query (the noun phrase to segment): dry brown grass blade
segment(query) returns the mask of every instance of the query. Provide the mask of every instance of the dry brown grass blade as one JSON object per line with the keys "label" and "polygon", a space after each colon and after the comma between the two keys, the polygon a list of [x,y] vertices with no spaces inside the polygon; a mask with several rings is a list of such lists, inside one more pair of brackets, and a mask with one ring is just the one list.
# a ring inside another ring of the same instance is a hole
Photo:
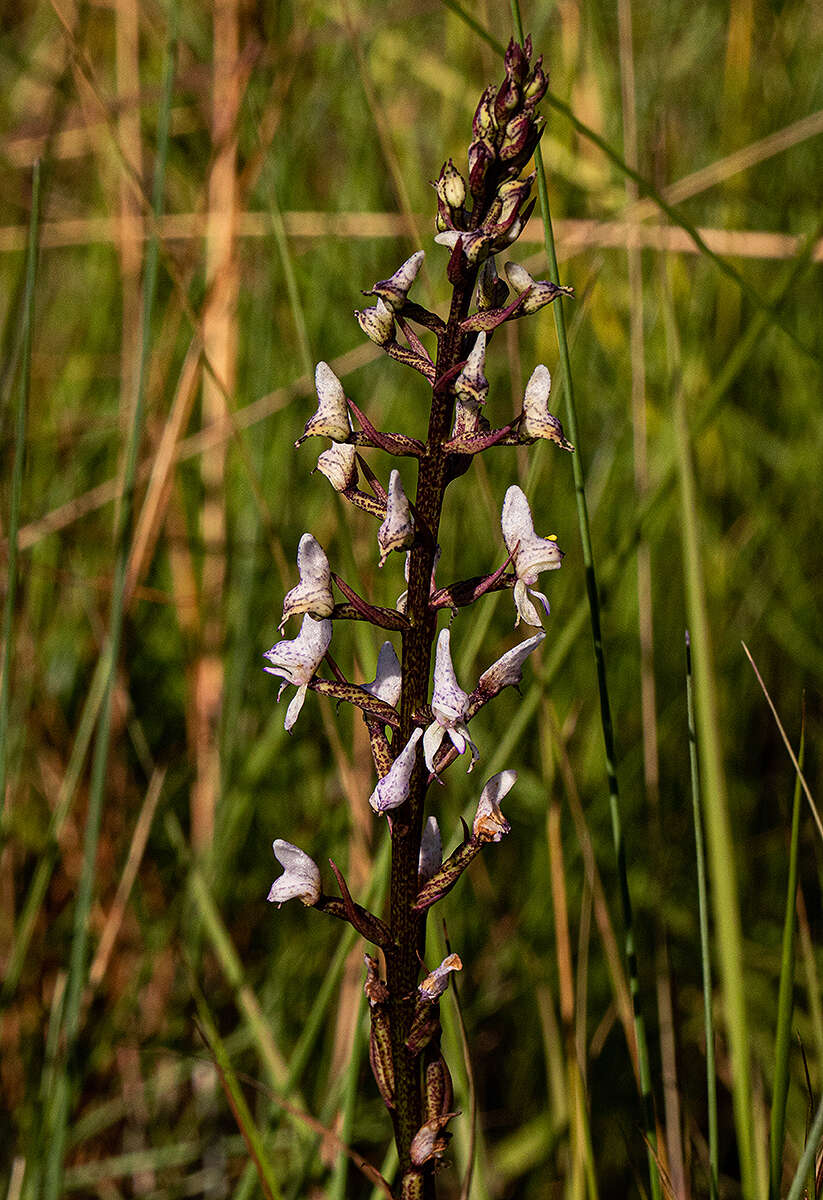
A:
{"label": "dry brown grass blade", "polygon": [[164,518],[171,490],[171,475],[177,460],[180,438],[188,423],[194,402],[201,358],[199,346],[192,340],[182,366],[170,414],[163,427],[162,433],[149,465],[151,470],[147,490],[133,536],[125,593],[127,605],[142,574],[148,568]]}
{"label": "dry brown grass blade", "polygon": [[[682,228],[664,223],[640,224],[633,220],[559,219],[554,226],[558,257],[564,261],[589,249],[650,249],[664,253],[700,254],[700,250]],[[286,233],[291,239],[326,240],[333,238],[367,240],[402,237],[407,234],[406,219],[401,213],[325,212],[284,212],[283,217]],[[786,260],[797,256],[804,239],[798,235],[758,230],[735,230],[698,226],[698,234],[713,252],[727,256],[769,260]],[[90,244],[118,243],[118,223],[113,217],[66,218],[43,223],[40,247],[47,249]],[[163,217],[158,224],[158,234],[164,244],[203,239],[207,226],[207,215],[199,213],[182,213]],[[271,219],[268,213],[247,211],[237,214],[236,237],[255,239],[271,236]],[[25,244],[25,228],[17,225],[0,228],[0,253],[19,253]],[[518,241],[524,244],[542,244],[542,229],[532,218]],[[165,262],[176,288],[183,285],[172,260],[166,257]],[[823,262],[823,239],[813,249],[812,262]],[[190,308],[186,315],[196,330],[200,324]],[[428,220],[428,215],[419,214],[417,220]]]}
{"label": "dry brown grass blade", "polygon": [[[241,104],[239,18],[236,0],[221,0],[213,9],[212,143],[214,154],[209,175],[205,273],[207,295],[202,318],[203,353],[212,368],[202,379],[202,419],[205,426],[227,419],[236,376],[238,335],[236,317],[239,283],[235,228],[238,205],[237,166],[237,122]],[[203,852],[212,844],[221,777],[219,722],[224,687],[223,642],[223,595],[226,577],[225,444],[218,444],[204,453],[201,459],[202,504],[199,525],[204,547],[200,595],[202,643],[193,670],[193,755],[196,772],[191,794],[191,834],[194,850]]]}
{"label": "dry brown grass blade", "polygon": [[98,987],[106,972],[111,954],[125,914],[128,902],[145,850],[149,834],[165,780],[166,767],[155,769],[135,826],[125,866],[89,972],[89,983],[92,988]]}
{"label": "dry brown grass blade", "polygon": [[745,653],[751,664],[769,707],[807,799],[819,832],[823,838],[823,824],[811,792],[776,709],[753,657],[745,642],[741,642]]}
{"label": "dry brown grass blade", "polygon": [[[174,457],[174,463],[192,460],[213,445],[227,442],[234,437],[236,430],[245,430],[275,414],[296,400],[311,393],[314,381],[304,374],[289,385],[276,389],[238,411],[232,423],[225,420],[215,422],[178,443]],[[119,485],[113,477],[52,510],[40,519],[21,527],[18,537],[18,549],[29,549],[47,535],[64,529],[83,517],[100,509],[117,498]],[[330,361],[330,366],[341,378],[378,358],[382,352],[371,343],[364,343]],[[150,478],[153,467],[153,457],[140,464],[137,475],[140,484]]]}

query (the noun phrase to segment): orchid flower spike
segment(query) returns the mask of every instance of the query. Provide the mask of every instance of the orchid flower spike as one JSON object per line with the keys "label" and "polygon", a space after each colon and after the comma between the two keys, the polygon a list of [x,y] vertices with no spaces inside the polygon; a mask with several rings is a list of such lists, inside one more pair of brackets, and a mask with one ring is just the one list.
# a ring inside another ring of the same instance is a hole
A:
{"label": "orchid flower spike", "polygon": [[439,966],[426,976],[419,986],[418,991],[421,997],[431,1002],[437,1001],[447,988],[449,983],[448,977],[451,972],[462,970],[462,962],[458,954],[451,954],[445,958]]}
{"label": "orchid flower spike", "polygon": [[523,414],[519,429],[521,437],[532,438],[542,438],[554,441],[563,449],[573,452],[574,446],[565,437],[561,423],[548,409],[551,387],[551,375],[546,365],[538,364],[531,376],[526,387],[523,402]]}
{"label": "orchid flower spike", "polygon": [[423,742],[425,763],[430,772],[434,772],[434,759],[446,733],[459,754],[463,754],[468,746],[471,750],[471,761],[468,768],[469,773],[479,757],[479,752],[469,735],[465,720],[469,697],[458,684],[452,662],[450,650],[450,630],[444,627],[438,639],[435,665],[432,709],[435,719],[426,729]]}
{"label": "orchid flower spike", "polygon": [[301,582],[288,592],[284,601],[283,615],[279,628],[282,633],[286,620],[294,614],[308,613],[317,619],[330,617],[334,608],[334,599],[331,588],[331,574],[329,564],[323,549],[310,533],[305,533],[301,538],[296,559]]}
{"label": "orchid flower spike", "polygon": [[290,899],[300,899],[305,906],[315,906],[321,896],[321,880],[319,868],[311,858],[295,845],[281,839],[276,839],[273,843],[274,856],[284,868],[284,872],[272,885],[267,898],[269,902],[275,902],[279,905]]}
{"label": "orchid flower spike", "polygon": [[355,315],[363,332],[372,342],[382,347],[386,346],[394,340],[395,334],[395,323],[392,310],[378,296],[377,305],[361,310],[355,310]]}
{"label": "orchid flower spike", "polygon": [[508,686],[517,687],[521,681],[523,664],[528,657],[546,637],[543,631],[523,641],[505,653],[488,668],[479,678],[476,691],[491,698]]}
{"label": "orchid flower spike", "polygon": [[512,828],[500,810],[499,803],[513,787],[517,777],[517,771],[510,769],[501,772],[489,779],[482,791],[473,825],[473,835],[476,840],[483,842],[499,842]]}
{"label": "orchid flower spike", "polygon": [[391,551],[411,548],[414,540],[414,527],[408,500],[404,491],[399,472],[394,468],[390,475],[387,497],[386,517],[378,532],[378,542],[381,553],[379,564],[382,568]]}
{"label": "orchid flower spike", "polygon": [[396,708],[400,701],[402,689],[402,676],[400,663],[391,640],[386,640],[382,645],[379,652],[376,671],[376,677],[372,683],[363,685],[363,690]]}
{"label": "orchid flower spike", "polygon": [[309,614],[305,614],[298,638],[280,641],[265,654],[271,665],[264,668],[266,672],[284,678],[277,696],[278,702],[287,684],[294,684],[298,690],[288,706],[284,723],[285,731],[290,732],[302,708],[309,684],[328,650],[332,634],[332,622],[327,619],[316,621]]}
{"label": "orchid flower spike", "polygon": [[415,253],[405,261],[389,279],[378,282],[367,295],[376,295],[394,313],[401,311],[407,300],[408,293],[419,272],[425,257],[424,251],[420,250]]}
{"label": "orchid flower spike", "polygon": [[387,774],[379,780],[369,800],[369,804],[376,813],[380,814],[399,807],[408,799],[411,777],[416,761],[416,747],[422,735],[422,730],[416,727],[406,745],[394,761]]}
{"label": "orchid flower spike", "polygon": [[529,598],[529,594],[538,599],[547,616],[550,610],[547,597],[533,588],[541,572],[560,568],[564,556],[553,537],[543,538],[536,535],[527,498],[519,486],[513,484],[507,491],[502,509],[501,526],[506,548],[512,556],[517,578],[514,590],[514,599],[518,614],[515,626],[523,619],[528,625],[539,626],[543,623],[535,606]]}
{"label": "orchid flower spike", "polygon": [[326,362],[321,361],[317,365],[315,373],[315,385],[318,398],[318,409],[306,424],[303,435],[295,441],[295,446],[300,446],[308,437],[318,435],[331,437],[335,442],[346,442],[351,434],[351,430],[345,393],[341,382]]}
{"label": "orchid flower spike", "polygon": [[421,885],[433,877],[442,865],[442,840],[436,816],[430,815],[423,829],[422,834],[418,866],[418,880]]}
{"label": "orchid flower spike", "polygon": [[319,455],[317,469],[328,478],[336,492],[344,492],[350,487],[357,485],[358,479],[356,460],[356,445],[345,443],[337,443]]}

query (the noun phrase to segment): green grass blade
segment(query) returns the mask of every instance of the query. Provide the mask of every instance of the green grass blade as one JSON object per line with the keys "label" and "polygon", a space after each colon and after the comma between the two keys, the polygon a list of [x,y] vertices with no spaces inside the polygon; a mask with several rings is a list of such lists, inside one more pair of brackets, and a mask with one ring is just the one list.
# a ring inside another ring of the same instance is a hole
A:
{"label": "green grass blade", "polygon": [[[789,1084],[789,1060],[793,1004],[799,833],[801,801],[802,795],[800,777],[796,774],[794,791],[786,905],[782,942],[778,1006],[775,1039],[775,1067],[771,1114],[770,1143],[770,1175],[769,1192],[770,1200],[777,1200],[780,1194],[787,1100]],[[802,770],[805,745],[805,723],[801,731],[798,761]]]}
{"label": "green grass blade", "polygon": [[[646,1028],[641,1006],[634,921],[626,862],[626,855],[619,800],[616,753],[600,617],[600,603],[590,530],[569,348],[563,305],[557,302],[553,306],[565,395],[569,437],[577,448],[572,460],[578,519],[597,677],[613,838],[618,870],[625,939],[625,949],[633,1007],[644,1128],[652,1199],[659,1200],[662,1191],[657,1161],[657,1139]],[[560,275],[555,246],[545,170],[539,146],[535,153],[538,192],[545,233],[545,243],[551,278],[559,282]],[[516,35],[522,44],[524,37],[518,0],[512,0],[512,13]]]}
{"label": "green grass blade", "polygon": [[[755,1180],[748,1026],[746,1014],[742,937],[734,848],[726,791],[706,595],[699,545],[698,508],[683,390],[678,380],[674,384],[674,416],[687,603],[695,665],[696,685],[695,689],[698,741],[703,777],[702,791],[716,923],[716,932],[724,999],[724,1008],[732,1062],[732,1090],[743,1196],[749,1200],[754,1196]],[[663,306],[673,358],[677,341],[667,302]]]}
{"label": "green grass blade", "polygon": [[810,1194],[814,1188],[816,1151],[823,1135],[823,1099],[818,1106],[807,1140],[805,1148],[799,1162],[789,1191],[786,1200],[800,1200],[806,1185],[810,1180],[811,1186]]}
{"label": "green grass blade", "polygon": [[[686,233],[703,256],[708,259],[740,289],[766,321],[774,323],[810,361],[820,368],[823,364],[815,348],[804,344],[793,329],[788,325],[775,305],[766,300],[733,265],[709,247],[694,224],[687,219],[675,205],[670,204],[650,180],[629,165],[602,136],[575,115],[571,107],[549,90],[544,97],[544,101],[568,120],[575,130],[599,149],[620,172],[637,184],[641,194],[653,202],[672,222]],[[502,57],[506,48],[464,10],[457,0],[442,0],[445,6],[457,15],[494,50]],[[518,13],[513,17],[519,41],[523,41],[523,27]],[[535,156],[536,165],[541,161],[539,148]],[[558,281],[555,269],[552,279]],[[513,11],[517,0],[512,0]],[[538,183],[541,175],[538,165]]]}
{"label": "green grass blade", "polygon": [[[59,1200],[71,1095],[69,1072],[73,1048],[79,1032],[83,989],[86,979],[89,918],[94,892],[96,856],[100,832],[110,742],[113,689],[122,631],[132,505],[145,395],[147,390],[152,324],[158,265],[158,236],[154,232],[147,247],[143,287],[142,340],[136,395],[126,453],[123,498],[119,511],[107,651],[108,670],[95,742],[83,850],[83,861],[75,905],[64,1019],[65,1056],[64,1067],[58,1079],[52,1106],[53,1123],[46,1166],[44,1195],[47,1200]],[[162,211],[176,45],[173,37],[167,47],[163,90],[159,116],[153,198],[155,223]]]}
{"label": "green grass blade", "polygon": [[190,986],[197,1008],[199,1018],[207,1045],[212,1054],[228,1101],[247,1146],[265,1196],[269,1200],[280,1200],[281,1193],[277,1177],[260,1133],[255,1124],[234,1070],[227,1050],[218,1030],[210,1009],[191,967],[189,973]]}
{"label": "green grass blade", "polygon": [[689,751],[698,888],[698,906],[704,1002],[704,1018],[706,1053],[708,1128],[710,1180],[710,1200],[716,1200],[718,1193],[719,1159],[719,1145],[714,1023],[713,1018],[711,956],[709,932],[709,908],[702,822],[697,737],[694,708],[694,695],[690,639],[687,631],[686,638],[686,684]]}
{"label": "green grass blade", "polygon": [[22,322],[22,348],[19,387],[14,426],[14,462],[12,470],[11,497],[8,532],[7,587],[2,630],[2,660],[0,664],[0,847],[5,840],[6,782],[8,762],[8,734],[10,691],[10,677],[14,636],[14,619],[17,585],[17,539],[22,491],[27,415],[29,402],[36,277],[39,236],[40,196],[40,164],[38,159],[33,168],[30,219],[27,244]]}

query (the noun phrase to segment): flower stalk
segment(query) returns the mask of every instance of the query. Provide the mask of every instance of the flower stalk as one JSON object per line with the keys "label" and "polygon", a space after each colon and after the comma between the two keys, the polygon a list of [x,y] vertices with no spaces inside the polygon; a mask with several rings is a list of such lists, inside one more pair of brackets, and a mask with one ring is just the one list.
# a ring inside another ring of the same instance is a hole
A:
{"label": "flower stalk", "polygon": [[[543,437],[565,450],[573,450],[548,408],[551,375],[541,364],[527,387],[521,414],[496,430],[485,415],[489,387],[483,370],[496,328],[573,292],[549,281],[536,282],[517,264],[494,260],[513,246],[533,209],[533,175],[523,175],[545,124],[537,109],[548,81],[529,39],[508,45],[503,83],[485,89],[475,115],[466,176],[449,159],[436,182],[438,243],[447,246],[451,298],[446,319],[408,298],[424,258],[421,250],[365,293],[377,302],[354,313],[363,333],[391,358],[423,375],[432,386],[426,442],[375,428],[324,362],[316,368],[318,407],[295,444],[317,437],[332,439],[317,466],[343,498],[377,518],[376,541],[380,567],[393,570],[397,551],[405,551],[407,588],[393,610],[370,604],[331,570],[324,551],[310,534],[303,535],[298,552],[299,581],[285,599],[283,622],[302,614],[301,633],[269,650],[267,670],[298,688],[285,717],[291,733],[309,691],[320,691],[362,709],[377,777],[369,802],[377,818],[385,817],[392,846],[388,914],[382,918],[357,904],[333,861],[340,898],[324,893],[319,868],[305,852],[278,838],[274,851],[287,871],[273,885],[270,900],[294,899],[349,923],[384,954],[385,980],[375,959],[367,955],[366,991],[371,1017],[370,1059],[377,1087],[392,1118],[399,1163],[396,1198],[434,1200],[436,1170],[447,1147],[453,1104],[451,1078],[440,1048],[439,1003],[461,961],[455,953],[424,975],[427,912],[457,884],[475,857],[512,829],[499,804],[516,782],[515,770],[502,771],[483,786],[474,823],[444,862],[437,816],[426,811],[431,785],[467,749],[469,770],[483,758],[467,727],[474,714],[506,687],[518,685],[527,658],[545,636],[541,629],[505,653],[483,673],[471,693],[462,689],[453,670],[448,626],[437,632],[441,609],[457,612],[495,590],[513,587],[518,619],[539,628],[549,611],[548,599],[534,588],[540,573],[558,568],[563,557],[554,539],[536,536],[527,497],[517,486],[509,489],[502,511],[501,566],[491,574],[436,587],[440,526],[448,484],[470,470],[475,455],[500,445],[529,444]],[[344,620],[360,620],[400,637],[399,656],[392,641],[384,640],[371,683],[347,680],[330,654],[333,637]],[[404,461],[403,471],[369,463],[361,454],[368,449]]]}

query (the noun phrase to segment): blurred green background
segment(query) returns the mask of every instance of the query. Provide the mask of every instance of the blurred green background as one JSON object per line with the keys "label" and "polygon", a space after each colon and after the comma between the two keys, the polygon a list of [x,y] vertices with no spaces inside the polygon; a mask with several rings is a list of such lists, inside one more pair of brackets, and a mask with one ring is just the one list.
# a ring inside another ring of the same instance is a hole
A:
{"label": "blurred green background", "polygon": [[[42,215],[13,623],[0,890],[0,1191],[34,1196],[51,1137],[55,1080],[70,1080],[66,1193],[101,1197],[262,1195],[197,1023],[192,980],[202,989],[269,1148],[283,1197],[371,1196],[373,1187],[339,1152],[335,1134],[379,1166],[391,1127],[368,1070],[362,995],[362,947],[341,940],[341,927],[296,905],[267,907],[276,836],[343,867],[356,898],[383,887],[385,830],[366,805],[374,774],[361,718],[311,694],[291,739],[260,656],[273,644],[301,533],[310,529],[342,576],[376,603],[393,605],[404,584],[400,555],[378,572],[374,519],[345,507],[314,467],[320,442],[292,448],[314,406],[312,366],[325,358],[375,425],[424,436],[427,394],[422,381],[365,344],[352,314],[367,289],[421,245],[428,253],[416,298],[444,311],[447,251],[433,244],[434,180],[447,156],[463,167],[477,96],[502,73],[499,57],[455,12],[438,3],[204,4],[54,2],[7,7],[0,32],[0,280],[3,564],[7,561],[17,400],[23,371],[24,255],[34,159],[42,160]],[[748,643],[795,745],[805,691],[808,783],[818,793],[821,716],[821,254],[823,8],[796,0],[564,2],[524,6],[523,21],[550,70],[551,93],[664,195],[747,284],[734,280],[551,103],[543,145],[563,281],[577,290],[567,312],[616,735],[629,875],[637,913],[642,1003],[649,1025],[656,1108],[674,1196],[707,1195],[705,1056],[684,675],[685,589],[673,411],[678,396],[691,424],[699,529],[742,922],[757,1146],[765,1145],[774,1063],[774,1029],[794,772],[740,642]],[[618,893],[570,458],[543,444],[488,452],[447,493],[439,583],[491,571],[504,560],[499,508],[512,481],[528,491],[539,533],[556,533],[567,559],[546,582],[552,606],[545,644],[527,667],[521,698],[509,690],[472,723],[483,760],[469,779],[457,766],[434,799],[447,851],[459,840],[459,817],[492,772],[515,765],[521,775],[506,808],[513,834],[478,860],[430,921],[433,961],[442,942],[441,915],[465,966],[459,984],[480,1117],[473,1198],[582,1195],[569,1062],[580,1061],[600,1195],[638,1194],[646,1184],[642,1122],[627,1041]],[[86,823],[91,747],[116,570],[114,536],[139,371],[143,265],[153,228],[161,255],[145,370],[145,409],[89,933],[91,965],[68,1069],[60,1029]],[[820,1089],[820,840],[803,808],[794,1023]],[[492,422],[510,420],[537,361],[555,375],[556,413],[565,419],[554,322],[549,308],[498,333],[487,357]],[[465,688],[517,638],[507,592],[458,613],[451,635],[458,677]],[[174,20],[178,28],[162,218],[150,217],[164,61]],[[717,997],[722,1194],[739,1194],[721,997]],[[380,639],[367,627],[339,624],[331,650],[349,679],[372,679]],[[800,1051],[793,1049],[786,1171],[802,1151],[807,1098]],[[471,1107],[453,1007],[444,1003],[445,1045],[464,1115]],[[457,1198],[470,1135],[463,1115],[440,1192]],[[473,3],[471,16],[505,43],[512,28],[507,4]],[[534,219],[512,256],[545,278],[541,225]],[[322,1137],[270,1099],[273,1088],[332,1132]],[[370,464],[386,480],[387,458],[370,451]]]}

